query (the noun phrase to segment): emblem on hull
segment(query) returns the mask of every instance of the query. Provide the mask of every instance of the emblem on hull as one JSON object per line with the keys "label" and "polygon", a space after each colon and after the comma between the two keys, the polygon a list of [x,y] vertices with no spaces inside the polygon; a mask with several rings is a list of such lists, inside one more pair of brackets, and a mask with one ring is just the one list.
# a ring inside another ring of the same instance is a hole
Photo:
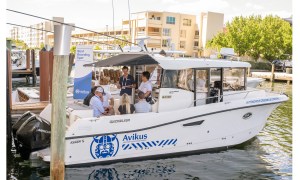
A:
{"label": "emblem on hull", "polygon": [[95,159],[112,157],[116,155],[118,151],[119,147],[119,142],[116,134],[112,134],[114,135],[96,136],[94,136],[90,146],[90,152],[91,156]]}
{"label": "emblem on hull", "polygon": [[248,119],[252,117],[252,113],[250,112],[247,113],[243,115],[243,119]]}

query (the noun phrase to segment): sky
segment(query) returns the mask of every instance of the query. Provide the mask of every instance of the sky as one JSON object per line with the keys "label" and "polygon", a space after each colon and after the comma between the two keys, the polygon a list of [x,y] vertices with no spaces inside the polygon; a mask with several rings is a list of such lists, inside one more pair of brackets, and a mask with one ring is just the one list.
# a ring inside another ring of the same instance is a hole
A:
{"label": "sky", "polygon": [[[113,20],[112,1],[113,1],[115,11],[114,16],[115,22],[115,26],[121,26],[122,19],[128,19],[129,15],[128,4],[128,0],[11,0],[7,0],[7,8],[32,14],[48,18],[57,17],[64,17],[66,23],[75,23],[76,26],[82,27],[94,30],[105,28],[107,24],[111,28],[113,25]],[[177,12],[197,15],[198,20],[200,12],[210,11],[224,13],[225,22],[230,21],[233,17],[242,15],[246,16],[254,14],[267,15],[271,14],[286,18],[292,16],[292,0],[129,0],[130,4],[130,11],[135,12],[151,10],[156,11],[162,11]],[[36,23],[42,22],[43,20],[13,13],[7,11],[6,15],[7,22],[19,24],[27,26]],[[12,26],[7,25],[7,34]]]}

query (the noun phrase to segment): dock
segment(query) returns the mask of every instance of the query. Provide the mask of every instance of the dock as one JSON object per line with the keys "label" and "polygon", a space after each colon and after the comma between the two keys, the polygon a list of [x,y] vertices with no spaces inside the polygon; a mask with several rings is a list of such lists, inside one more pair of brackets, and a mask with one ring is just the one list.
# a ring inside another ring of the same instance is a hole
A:
{"label": "dock", "polygon": [[[288,74],[283,72],[274,72],[274,80],[283,81],[292,82],[292,74]],[[251,72],[251,76],[254,77],[259,78],[263,78],[271,81],[272,79],[272,72]]]}
{"label": "dock", "polygon": [[[32,48],[32,50],[27,49],[26,52],[26,69],[22,70],[17,69],[13,70],[11,70],[12,75],[25,75],[27,83],[29,83],[30,79],[29,77],[32,77],[33,83],[34,85],[36,82],[37,76],[36,72],[35,57],[35,52]],[[30,66],[31,63],[31,68]]]}
{"label": "dock", "polygon": [[19,117],[23,114],[28,111],[30,111],[36,114],[38,114],[51,102],[47,101],[43,101],[41,102],[26,102],[13,104],[11,109],[12,119],[12,124],[14,124],[14,123],[18,118]]}

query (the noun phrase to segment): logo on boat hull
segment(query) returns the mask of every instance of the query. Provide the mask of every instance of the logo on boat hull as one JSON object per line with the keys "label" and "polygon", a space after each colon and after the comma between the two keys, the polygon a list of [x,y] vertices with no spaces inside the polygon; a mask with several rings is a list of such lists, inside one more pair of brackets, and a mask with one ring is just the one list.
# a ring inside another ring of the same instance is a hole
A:
{"label": "logo on boat hull", "polygon": [[90,146],[90,152],[91,156],[95,159],[104,158],[113,157],[117,154],[119,147],[119,141],[116,134],[112,134],[114,135],[96,136],[94,136]]}
{"label": "logo on boat hull", "polygon": [[243,119],[248,119],[252,117],[252,113],[250,112],[247,113],[243,115]]}

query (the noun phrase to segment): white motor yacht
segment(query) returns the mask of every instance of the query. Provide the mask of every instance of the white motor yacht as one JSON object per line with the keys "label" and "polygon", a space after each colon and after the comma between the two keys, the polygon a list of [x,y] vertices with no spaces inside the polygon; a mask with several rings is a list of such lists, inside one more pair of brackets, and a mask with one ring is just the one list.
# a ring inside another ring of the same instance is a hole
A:
{"label": "white motor yacht", "polygon": [[[67,113],[67,123],[65,139],[65,166],[73,166],[95,164],[100,164],[177,156],[226,149],[249,140],[258,134],[264,127],[268,118],[274,109],[283,102],[287,101],[288,97],[282,93],[268,92],[264,90],[247,87],[247,80],[246,71],[250,64],[245,62],[222,60],[215,60],[191,58],[177,58],[141,53],[128,53],[119,55],[85,66],[96,67],[129,66],[134,77],[139,77],[139,72],[147,70],[152,72],[156,69],[157,79],[152,81],[153,87],[152,95],[156,102],[152,106],[152,112],[110,116],[92,117],[93,110],[77,102],[68,102]],[[24,114],[14,126],[13,132],[16,146],[19,152],[28,152],[29,158],[40,158],[46,162],[50,162],[50,139],[51,103],[38,115],[29,112]]]}

